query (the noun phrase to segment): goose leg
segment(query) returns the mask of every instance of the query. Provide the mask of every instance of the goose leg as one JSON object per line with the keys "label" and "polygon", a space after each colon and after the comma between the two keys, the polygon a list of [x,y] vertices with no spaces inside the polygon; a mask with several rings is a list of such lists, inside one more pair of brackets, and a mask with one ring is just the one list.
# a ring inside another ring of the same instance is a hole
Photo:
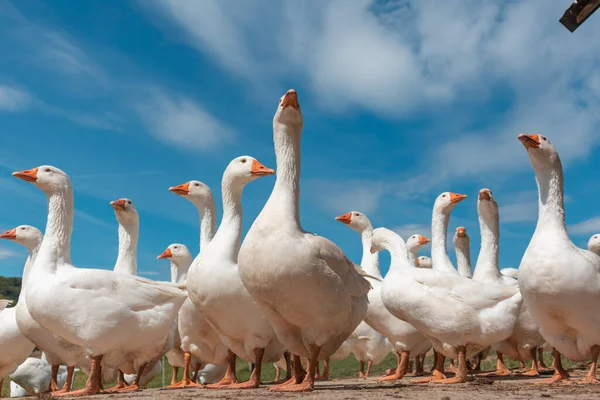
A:
{"label": "goose leg", "polygon": [[531,369],[528,371],[521,374],[521,375],[526,376],[531,376],[536,377],[534,376],[539,376],[538,366],[538,362],[536,358],[537,349],[535,348],[534,348],[530,350],[530,353],[532,358],[532,362]]}
{"label": "goose leg", "polygon": [[583,380],[584,383],[598,384],[599,382],[596,376],[597,360],[600,353],[600,346],[596,345],[595,345],[591,347],[592,357],[592,363],[589,371],[585,378]]}
{"label": "goose leg", "polygon": [[[173,366],[172,366],[172,377],[170,386],[173,386],[177,383],[177,378],[179,367]],[[168,389],[169,387],[169,386],[167,387]]]}
{"label": "goose leg", "polygon": [[367,369],[365,374],[365,378],[368,378],[370,375],[370,373],[372,365],[372,361],[370,360],[368,361],[367,362]]}
{"label": "goose leg", "polygon": [[365,368],[365,363],[364,361],[360,361],[359,372],[359,378],[361,378],[365,377],[364,366]]}
{"label": "goose leg", "polygon": [[291,353],[287,351],[283,353],[283,354],[286,364],[286,381],[291,379],[292,377],[292,368]]}
{"label": "goose leg", "polygon": [[395,352],[397,359],[397,367],[395,368],[390,368],[385,371],[384,377],[386,376],[390,376],[395,375],[401,360],[401,354],[399,351],[395,351]]}
{"label": "goose leg", "polygon": [[117,390],[117,392],[125,392],[141,390],[140,385],[140,381],[143,375],[144,370],[147,365],[148,364],[144,363],[140,367],[137,372],[135,381],[130,385],[125,387],[125,388]]}
{"label": "goose leg", "polygon": [[193,383],[198,383],[198,376],[201,368],[201,364],[198,364],[195,368],[194,373],[191,380],[192,380]]}
{"label": "goose leg", "polygon": [[276,373],[275,378],[275,382],[278,382],[280,379],[280,373],[281,369],[277,366],[275,366]]}
{"label": "goose leg", "polygon": [[457,370],[453,359],[449,359],[449,364],[448,371],[455,374],[457,373]]}
{"label": "goose leg", "polygon": [[[327,357],[324,361],[323,368],[323,374],[319,377],[315,377],[315,379],[321,381],[325,381],[329,380],[329,368],[330,362],[329,364],[330,359],[328,358]],[[317,360],[317,370],[316,374],[318,375],[319,363]]]}
{"label": "goose leg", "polygon": [[393,381],[401,379],[406,374],[408,370],[409,358],[409,351],[403,351],[400,353],[397,352],[397,355],[400,361],[396,369],[395,370],[394,374],[387,376],[381,377],[374,379],[377,381]]}
{"label": "goose leg", "polygon": [[316,366],[318,363],[318,358],[321,348],[315,345],[309,345],[310,356],[308,360],[308,370],[306,375],[304,379],[301,383],[297,384],[283,385],[275,386],[270,388],[271,391],[280,392],[301,392],[312,391],[314,387],[316,370]]}
{"label": "goose leg", "polygon": [[58,373],[60,365],[56,364],[51,366],[51,380],[49,390],[51,392],[56,392],[59,390],[57,380]]}
{"label": "goose leg", "polygon": [[261,375],[262,360],[264,353],[265,348],[256,348],[253,350],[255,359],[254,366],[251,375],[248,381],[242,383],[230,385],[226,388],[231,389],[248,389],[257,388],[260,386],[261,380],[260,381]]}
{"label": "goose leg", "polygon": [[564,370],[560,356],[560,353],[555,349],[553,349],[554,362],[553,363],[555,371],[552,377],[534,383],[537,384],[549,384],[557,382],[562,381],[568,380],[570,378],[566,370]]}
{"label": "goose leg", "polygon": [[[190,368],[192,356],[190,352],[184,352],[184,368],[182,380],[179,382],[173,383],[173,379],[171,385],[166,387],[166,389],[177,389],[191,387],[203,387],[195,382],[195,380],[190,380],[189,375],[190,377]],[[176,379],[176,374],[175,377]]]}
{"label": "goose leg", "polygon": [[537,351],[538,355],[538,362],[537,366],[538,370],[541,369],[546,369],[548,368],[546,364],[544,363],[543,354],[543,349],[542,347],[538,347]]}
{"label": "goose leg", "polygon": [[111,388],[107,389],[105,392],[109,393],[114,392],[121,390],[127,386],[127,384],[124,378],[124,374],[122,370],[120,369],[119,368],[118,375],[117,384]]}
{"label": "goose leg", "polygon": [[90,375],[89,375],[84,388],[76,391],[61,393],[52,394],[52,397],[73,396],[86,396],[98,394],[100,391],[99,379],[100,373],[100,368],[103,355],[99,355],[101,356],[92,357],[91,368]]}
{"label": "goose leg", "polygon": [[496,371],[483,374],[480,375],[483,376],[506,376],[511,375],[511,372],[506,367],[503,360],[503,354],[497,351],[497,367]]}
{"label": "goose leg", "polygon": [[424,360],[425,356],[424,354],[420,354],[415,358],[415,362],[416,366],[415,376],[423,376],[424,374]]}
{"label": "goose leg", "polygon": [[446,384],[463,383],[467,381],[467,372],[466,350],[466,346],[457,346],[458,358],[458,366],[456,374],[453,378],[442,379],[440,380],[435,380],[434,383]]}
{"label": "goose leg", "polygon": [[75,367],[73,366],[68,366],[67,369],[67,378],[64,385],[63,384],[63,388],[55,392],[52,392],[57,394],[70,392],[71,390]]}
{"label": "goose leg", "polygon": [[444,373],[445,356],[437,353],[436,362],[432,371],[432,376],[414,380],[413,379],[412,383],[427,383],[433,381],[443,380],[447,378]]}
{"label": "goose leg", "polygon": [[438,354],[436,350],[434,348],[433,353],[433,365],[430,371],[430,373],[432,373],[436,370],[436,366],[438,361],[437,362],[438,356]]}
{"label": "goose leg", "polygon": [[228,355],[227,359],[228,363],[227,369],[224,377],[218,382],[213,384],[207,385],[205,387],[210,389],[219,388],[238,383],[235,371],[236,358],[237,356],[230,350],[228,350]]}

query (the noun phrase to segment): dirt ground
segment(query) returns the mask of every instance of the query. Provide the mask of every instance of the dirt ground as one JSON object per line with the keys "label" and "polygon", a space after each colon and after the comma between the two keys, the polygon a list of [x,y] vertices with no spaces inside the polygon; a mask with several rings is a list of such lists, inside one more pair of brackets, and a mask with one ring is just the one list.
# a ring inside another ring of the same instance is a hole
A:
{"label": "dirt ground", "polygon": [[318,382],[314,392],[300,394],[278,393],[269,392],[266,386],[252,390],[218,390],[200,389],[178,390],[151,389],[133,393],[101,395],[84,398],[101,400],[106,399],[160,399],[164,400],[205,398],[214,399],[260,399],[274,397],[283,398],[300,397],[310,399],[353,399],[357,398],[368,399],[388,398],[395,399],[429,399],[452,400],[467,399],[488,400],[501,398],[505,400],[539,398],[572,399],[598,399],[600,395],[600,385],[581,384],[581,379],[586,372],[582,370],[570,371],[572,378],[569,384],[533,385],[538,379],[513,377],[492,379],[483,377],[472,377],[468,383],[456,385],[422,384],[411,384],[412,378],[406,378],[395,384],[374,382],[373,379],[343,379],[326,382]]}

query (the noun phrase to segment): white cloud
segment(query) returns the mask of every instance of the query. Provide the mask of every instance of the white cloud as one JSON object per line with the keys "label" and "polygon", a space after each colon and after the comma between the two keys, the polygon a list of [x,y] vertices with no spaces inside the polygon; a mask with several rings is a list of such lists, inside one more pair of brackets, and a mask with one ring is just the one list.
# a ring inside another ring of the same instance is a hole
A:
{"label": "white cloud", "polygon": [[538,195],[536,191],[528,191],[524,192],[518,193],[509,196],[511,200],[505,203],[499,202],[499,214],[501,223],[523,222],[528,221],[536,221],[538,216]]}
{"label": "white cloud", "polygon": [[0,248],[0,260],[8,259],[17,257],[22,255],[20,253],[14,250],[4,248]]}
{"label": "white cloud", "polygon": [[377,211],[381,198],[386,194],[386,189],[384,184],[376,181],[358,180],[339,180],[311,179],[306,181],[303,187],[307,197],[325,211],[337,215],[351,211],[359,211],[368,215]]}
{"label": "white cloud", "polygon": [[574,235],[591,235],[600,232],[600,217],[594,217],[587,220],[574,224],[568,225],[568,232]]}
{"label": "white cloud", "polygon": [[156,276],[160,275],[160,272],[154,271],[141,271],[140,270],[139,275],[150,276]]}
{"label": "white cloud", "polygon": [[431,238],[431,225],[419,224],[404,224],[406,225],[399,226],[391,229],[400,235],[405,241],[414,234],[419,234],[426,237]]}
{"label": "white cloud", "polygon": [[191,99],[184,97],[169,97],[162,93],[157,92],[148,100],[138,105],[137,110],[145,126],[154,137],[163,142],[187,150],[197,150],[208,151],[229,140],[233,137],[233,130],[214,117]]}
{"label": "white cloud", "polygon": [[25,91],[8,86],[4,85],[0,85],[0,111],[16,112],[25,110],[30,106],[31,96]]}

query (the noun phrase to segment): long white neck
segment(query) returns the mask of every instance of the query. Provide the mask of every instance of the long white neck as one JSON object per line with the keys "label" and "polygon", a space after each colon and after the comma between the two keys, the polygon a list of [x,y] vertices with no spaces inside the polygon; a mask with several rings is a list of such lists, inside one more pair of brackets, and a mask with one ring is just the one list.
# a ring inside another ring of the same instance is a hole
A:
{"label": "long white neck", "polygon": [[32,266],[32,271],[40,270],[44,270],[54,274],[59,266],[71,263],[70,256],[70,241],[72,229],[74,210],[74,201],[72,188],[68,186],[61,191],[56,192],[48,196],[48,214],[47,223],[44,236],[35,262]]}
{"label": "long white neck", "polygon": [[274,130],[274,140],[277,165],[277,172],[275,185],[270,197],[264,209],[269,209],[268,217],[284,224],[288,223],[301,229],[299,214],[299,205],[300,187],[299,183],[301,163],[300,149],[301,135],[301,129],[282,124],[278,122],[274,122],[273,126]]}
{"label": "long white neck", "polygon": [[241,198],[243,189],[243,185],[238,184],[225,174],[222,181],[223,215],[221,223],[211,243],[211,247],[216,245],[219,250],[221,257],[232,261],[237,264],[237,258],[241,244],[242,230],[242,211]]}
{"label": "long white neck", "polygon": [[187,277],[188,271],[192,262],[191,256],[184,259],[179,259],[176,261],[173,259],[171,259],[171,283],[182,283],[186,281]]}
{"label": "long white neck", "polygon": [[458,274],[457,270],[453,266],[447,252],[447,232],[449,221],[449,216],[435,209],[434,210],[432,216],[432,243],[431,241],[432,248],[431,252],[432,264],[432,269],[439,271],[448,272]]}
{"label": "long white neck", "polygon": [[35,261],[41,245],[42,241],[41,239],[35,243],[36,244],[31,246],[27,245],[26,247],[28,251],[28,256],[25,263],[23,271],[21,284],[21,288],[18,301],[24,301],[26,290],[26,284],[28,280],[31,268]]}
{"label": "long white neck", "polygon": [[361,262],[361,268],[370,275],[374,276],[381,279],[382,278],[379,265],[379,257],[378,253],[371,254],[370,250],[372,245],[372,240],[373,230],[372,226],[364,229],[361,233],[361,239],[362,243],[363,251]]}
{"label": "long white neck", "polygon": [[474,273],[473,279],[479,281],[491,281],[503,279],[499,267],[499,242],[500,238],[499,221],[499,215],[497,211],[480,209],[485,206],[480,205],[479,216],[479,221],[481,236],[481,246]]}
{"label": "long white neck", "polygon": [[470,245],[468,239],[466,240],[462,240],[459,244],[455,246],[455,249],[457,261],[457,267],[459,275],[468,278],[472,277],[471,265],[470,254]]}
{"label": "long white neck", "polygon": [[198,203],[194,203],[198,211],[200,230],[200,238],[199,242],[200,248],[200,252],[207,247],[215,235],[216,229],[216,207],[215,202],[211,194],[209,199],[204,201],[200,204]]}
{"label": "long white neck", "polygon": [[539,198],[539,210],[538,221],[534,235],[540,230],[546,231],[551,230],[563,238],[569,241],[565,221],[563,175],[562,165],[557,153],[551,160],[543,160],[546,162],[541,162],[533,157],[531,157],[531,162],[535,171],[538,188]]}
{"label": "long white neck", "polygon": [[407,253],[409,262],[412,266],[417,267],[417,260],[418,256],[419,246],[412,246],[407,249]]}
{"label": "long white neck", "polygon": [[114,271],[133,275],[137,275],[137,248],[139,233],[139,221],[131,221],[123,222],[119,221],[118,234],[119,243],[117,260],[114,267]]}
{"label": "long white neck", "polygon": [[407,268],[411,268],[412,266],[408,261],[408,254],[405,242],[403,240],[398,234],[388,233],[385,239],[382,244],[382,247],[387,250],[390,254],[391,260],[390,271],[396,271],[401,270]]}

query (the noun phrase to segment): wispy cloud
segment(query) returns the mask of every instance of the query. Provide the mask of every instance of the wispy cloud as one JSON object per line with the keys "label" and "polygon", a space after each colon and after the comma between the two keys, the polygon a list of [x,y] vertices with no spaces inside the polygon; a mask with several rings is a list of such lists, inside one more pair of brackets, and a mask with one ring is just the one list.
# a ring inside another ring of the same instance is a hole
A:
{"label": "wispy cloud", "polygon": [[509,202],[500,205],[499,210],[500,221],[504,223],[531,221],[537,220],[538,214],[537,191],[527,191],[525,192],[519,193],[512,195]]}
{"label": "wispy cloud", "polygon": [[148,100],[138,104],[137,110],[144,124],[150,133],[157,139],[167,144],[186,150],[197,150],[208,151],[231,139],[234,134],[233,130],[210,114],[202,107],[191,99],[181,96],[171,97],[156,91],[152,97]]}
{"label": "wispy cloud", "polygon": [[376,212],[379,206],[381,198],[385,195],[386,189],[384,184],[376,181],[360,180],[339,180],[311,179],[306,182],[305,186],[306,196],[317,205],[324,210],[336,215],[354,210],[369,214]]}
{"label": "wispy cloud", "polygon": [[26,91],[12,87],[4,85],[0,85],[0,111],[16,112],[25,110],[25,109],[29,108],[31,100],[30,95]]}
{"label": "wispy cloud", "polygon": [[591,235],[600,232],[600,217],[594,217],[587,220],[574,224],[568,225],[568,232],[574,235]]}
{"label": "wispy cloud", "polygon": [[400,235],[405,241],[414,234],[419,234],[429,238],[431,238],[431,226],[422,224],[404,224],[406,225],[399,226],[391,229]]}
{"label": "wispy cloud", "polygon": [[22,255],[18,252],[19,251],[4,248],[0,248],[0,260],[8,259],[18,257]]}

